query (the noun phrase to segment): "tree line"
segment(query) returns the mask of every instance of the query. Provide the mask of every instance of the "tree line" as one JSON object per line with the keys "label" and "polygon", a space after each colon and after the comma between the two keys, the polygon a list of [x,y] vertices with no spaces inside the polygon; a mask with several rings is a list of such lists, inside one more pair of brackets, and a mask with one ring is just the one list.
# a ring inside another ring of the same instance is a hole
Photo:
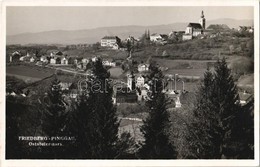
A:
{"label": "tree line", "polygon": [[[170,102],[168,97],[163,92],[163,86],[164,76],[157,65],[152,65],[150,69],[149,79],[148,83],[150,87],[146,104],[148,115],[140,129],[143,135],[144,141],[136,143],[129,133],[123,133],[119,136],[119,130],[120,120],[118,120],[116,105],[114,105],[112,100],[113,88],[111,84],[106,85],[106,91],[101,91],[95,92],[91,91],[91,86],[81,92],[77,100],[73,103],[68,103],[63,97],[63,93],[57,77],[53,80],[46,97],[44,104],[38,104],[41,108],[40,119],[32,118],[36,123],[39,130],[33,134],[39,134],[50,137],[57,136],[71,136],[75,139],[70,141],[52,141],[58,143],[62,142],[63,146],[31,147],[25,146],[25,143],[18,141],[18,136],[23,135],[20,124],[21,120],[19,116],[23,111],[28,110],[28,105],[25,105],[14,97],[7,97],[6,120],[6,159],[20,158],[53,159],[172,159],[183,158],[178,155],[178,151],[174,142],[170,140],[169,128],[174,124],[169,120],[170,114],[167,108]],[[240,106],[236,87],[230,71],[227,66],[225,59],[217,62],[213,71],[208,70],[205,72],[204,79],[197,94],[197,99],[194,110],[190,113],[192,118],[188,125],[189,131],[185,137],[188,142],[187,147],[188,152],[186,158],[199,159],[212,159],[233,158],[250,159],[254,158],[254,135],[253,100],[244,106]],[[107,84],[106,80],[111,76],[107,69],[103,67],[101,58],[92,63],[92,75],[87,78],[87,85],[91,85],[93,82],[98,80],[102,85]]]}

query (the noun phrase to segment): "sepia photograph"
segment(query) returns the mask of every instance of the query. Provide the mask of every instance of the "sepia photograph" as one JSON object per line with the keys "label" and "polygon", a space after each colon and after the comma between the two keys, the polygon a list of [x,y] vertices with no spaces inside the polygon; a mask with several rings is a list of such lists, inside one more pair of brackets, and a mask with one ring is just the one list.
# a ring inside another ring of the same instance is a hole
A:
{"label": "sepia photograph", "polygon": [[5,82],[5,93],[2,100],[5,104],[3,126],[5,134],[1,133],[5,144],[0,146],[4,151],[4,160],[201,160],[254,160],[259,158],[256,137],[259,126],[255,116],[259,117],[259,106],[256,95],[256,85],[254,81],[259,78],[258,68],[259,47],[255,48],[257,39],[255,33],[259,33],[259,23],[255,19],[256,1],[252,0],[246,5],[210,5],[199,3],[200,5],[179,6],[171,5],[120,5],[63,5],[5,5],[5,32],[4,65],[5,71],[2,78]]}

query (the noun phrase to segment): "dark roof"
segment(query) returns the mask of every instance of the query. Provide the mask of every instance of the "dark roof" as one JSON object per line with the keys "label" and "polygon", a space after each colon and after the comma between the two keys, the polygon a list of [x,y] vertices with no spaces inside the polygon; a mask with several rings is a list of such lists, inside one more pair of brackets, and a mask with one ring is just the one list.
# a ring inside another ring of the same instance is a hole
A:
{"label": "dark roof", "polygon": [[190,23],[189,22],[188,27],[191,27],[197,29],[203,29],[201,25],[202,24],[196,23]]}
{"label": "dark roof", "polygon": [[106,36],[101,39],[117,39],[119,37],[115,36]]}
{"label": "dark roof", "polygon": [[164,38],[168,38],[168,35],[164,34],[160,34],[161,37]]}
{"label": "dark roof", "polygon": [[60,51],[59,51],[54,54],[56,55],[62,55],[64,54]]}
{"label": "dark roof", "polygon": [[225,24],[212,24],[208,26],[207,29],[220,30],[229,30],[230,28]]}
{"label": "dark roof", "polygon": [[239,92],[239,96],[240,100],[243,100],[248,101],[251,97],[252,99],[252,95],[248,93]]}

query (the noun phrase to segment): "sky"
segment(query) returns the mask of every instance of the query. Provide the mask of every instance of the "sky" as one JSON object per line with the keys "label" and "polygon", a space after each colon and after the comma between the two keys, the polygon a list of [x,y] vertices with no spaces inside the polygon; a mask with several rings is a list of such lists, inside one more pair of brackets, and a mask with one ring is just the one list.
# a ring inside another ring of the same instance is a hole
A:
{"label": "sky", "polygon": [[206,20],[213,20],[222,18],[241,19],[253,19],[253,7],[222,7],[224,6],[218,7],[199,6],[193,7],[147,7],[107,7],[67,7],[35,7],[23,6],[19,7],[13,6],[8,6],[6,10],[6,29],[7,35],[12,35],[24,33],[31,33],[56,30],[72,30],[89,29],[103,27],[133,25],[141,25],[145,26],[154,25],[169,24],[177,22],[197,22],[203,9]]}

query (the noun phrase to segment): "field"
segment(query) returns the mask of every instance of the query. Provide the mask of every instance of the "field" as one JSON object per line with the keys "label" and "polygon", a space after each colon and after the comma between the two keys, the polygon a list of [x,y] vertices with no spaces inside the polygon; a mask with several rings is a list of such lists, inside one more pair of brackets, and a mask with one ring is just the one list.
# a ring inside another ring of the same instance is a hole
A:
{"label": "field", "polygon": [[32,82],[35,81],[40,80],[49,76],[53,74],[54,74],[55,70],[44,68],[39,67],[35,66],[15,65],[17,66],[7,66],[6,69],[6,75],[13,76],[17,77],[18,78],[22,79],[28,82]]}
{"label": "field", "polygon": [[123,70],[119,67],[117,67],[109,69],[110,75],[111,73],[111,78],[118,78],[123,74]]}

